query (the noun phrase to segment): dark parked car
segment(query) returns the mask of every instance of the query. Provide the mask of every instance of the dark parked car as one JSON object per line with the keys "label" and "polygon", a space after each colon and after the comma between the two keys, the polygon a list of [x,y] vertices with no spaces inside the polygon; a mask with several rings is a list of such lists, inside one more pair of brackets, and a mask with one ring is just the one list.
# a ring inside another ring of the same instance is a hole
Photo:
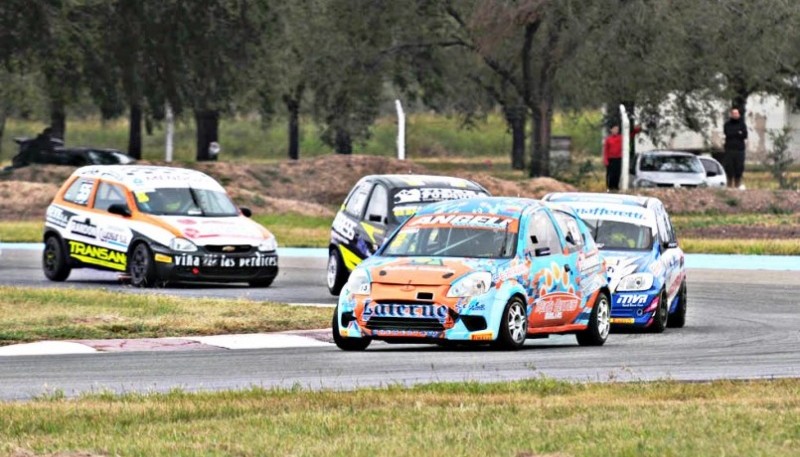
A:
{"label": "dark parked car", "polygon": [[19,153],[12,158],[12,168],[18,168],[33,164],[49,164],[74,166],[78,167],[88,165],[123,165],[133,163],[134,159],[121,151],[114,149],[87,147],[66,147],[61,140],[55,138],[51,140],[52,151],[41,151],[35,144],[35,140],[28,138],[15,138],[14,140],[19,146]]}

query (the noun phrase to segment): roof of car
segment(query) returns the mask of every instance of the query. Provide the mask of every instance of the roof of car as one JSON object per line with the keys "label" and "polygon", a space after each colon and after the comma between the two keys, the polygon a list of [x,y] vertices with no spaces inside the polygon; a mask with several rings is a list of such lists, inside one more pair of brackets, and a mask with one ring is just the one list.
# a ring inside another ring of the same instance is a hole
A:
{"label": "roof of car", "polygon": [[644,151],[638,153],[640,154],[645,155],[670,156],[684,156],[697,157],[697,155],[692,153],[683,151],[663,150],[652,150],[648,151]]}
{"label": "roof of car", "polygon": [[386,174],[382,175],[373,175],[365,176],[364,179],[369,179],[382,182],[393,188],[426,187],[464,188],[485,190],[482,186],[472,181],[466,179],[446,176],[423,175],[409,174],[405,175],[401,174]]}
{"label": "roof of car", "polygon": [[655,228],[655,213],[651,205],[659,202],[657,198],[620,194],[586,193],[573,192],[569,193],[550,193],[543,198],[547,201],[562,204],[573,208],[578,215],[586,219],[616,220],[620,221],[647,225]]}
{"label": "roof of car", "polygon": [[506,197],[479,197],[468,199],[445,201],[430,204],[423,207],[416,213],[416,216],[430,214],[453,213],[477,213],[498,215],[510,217],[518,217],[526,210],[533,207],[543,207],[541,201],[526,198]]}
{"label": "roof of car", "polygon": [[562,203],[577,202],[590,202],[616,204],[636,206],[643,207],[647,206],[652,197],[622,194],[578,192],[559,192],[555,193],[551,193],[545,196],[543,200]]}
{"label": "roof of car", "polygon": [[183,168],[141,165],[91,165],[80,168],[74,172],[75,176],[101,178],[121,183],[132,190],[148,190],[158,188],[190,188],[216,190],[225,190],[222,186],[212,178],[200,171]]}

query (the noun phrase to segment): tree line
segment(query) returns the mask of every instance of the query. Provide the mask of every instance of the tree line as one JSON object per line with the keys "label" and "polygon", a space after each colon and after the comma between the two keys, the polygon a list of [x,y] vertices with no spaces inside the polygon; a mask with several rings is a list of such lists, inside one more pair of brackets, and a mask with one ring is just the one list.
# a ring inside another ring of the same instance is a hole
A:
{"label": "tree line", "polygon": [[404,100],[434,111],[459,116],[467,123],[495,109],[503,113],[511,134],[511,165],[534,176],[549,176],[549,146],[554,112],[625,104],[653,134],[667,127],[661,115],[665,101],[685,126],[699,131],[710,100],[722,98],[745,111],[748,95],[764,91],[796,100],[800,67],[800,5],[789,0],[203,0],[4,0],[0,5],[0,138],[6,117],[26,110],[30,91],[44,93],[54,136],[65,137],[67,107],[88,96],[104,119],[128,116],[130,128],[128,153],[141,158],[142,130],[164,118],[166,108],[193,116],[197,134],[197,160],[209,160],[208,145],[218,139],[219,119],[238,113],[258,112],[266,119],[285,120],[289,134],[286,154],[292,159],[300,158],[299,124],[309,117],[322,126],[322,140],[337,153],[347,154],[368,135],[388,91],[401,94]]}

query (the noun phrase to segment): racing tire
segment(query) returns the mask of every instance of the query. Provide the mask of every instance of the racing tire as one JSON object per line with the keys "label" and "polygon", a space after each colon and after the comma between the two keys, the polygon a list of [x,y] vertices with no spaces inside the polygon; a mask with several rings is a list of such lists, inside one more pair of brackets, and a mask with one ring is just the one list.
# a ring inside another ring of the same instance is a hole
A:
{"label": "racing tire", "polygon": [[68,278],[71,272],[71,268],[68,264],[65,251],[60,239],[56,236],[50,236],[46,238],[42,261],[43,271],[46,277],[52,281],[63,282]]}
{"label": "racing tire", "polygon": [[155,264],[152,252],[145,242],[136,244],[128,260],[131,285],[135,287],[151,287],[155,286],[158,278],[155,269]]}
{"label": "racing tire", "polygon": [[667,326],[671,328],[683,328],[685,324],[687,308],[687,292],[685,280],[684,280],[681,285],[678,297],[678,305],[676,309],[668,318],[668,322]]}
{"label": "racing tire", "polygon": [[345,351],[364,351],[371,343],[371,338],[350,338],[341,336],[338,320],[338,307],[333,315],[332,322],[332,331],[333,339],[338,348]]}
{"label": "racing tire", "polygon": [[598,295],[596,299],[591,312],[587,329],[576,334],[577,341],[580,346],[602,346],[607,340],[610,330],[610,300],[608,294],[601,291]]}
{"label": "racing tire", "polygon": [[669,305],[666,293],[662,291],[659,301],[659,306],[653,317],[653,321],[649,328],[652,333],[663,333],[666,329],[669,317]]}
{"label": "racing tire", "polygon": [[261,279],[249,281],[248,283],[250,287],[259,288],[265,288],[269,287],[273,283],[275,278],[273,277],[274,278],[265,279]]}
{"label": "racing tire", "polygon": [[506,305],[502,314],[498,336],[493,345],[495,348],[505,350],[517,350],[523,346],[527,337],[528,323],[527,311],[524,303],[520,298],[515,296]]}
{"label": "racing tire", "polygon": [[328,288],[331,294],[337,297],[348,280],[348,273],[340,254],[337,249],[334,248],[329,250],[329,257],[327,267],[327,274],[326,279]]}

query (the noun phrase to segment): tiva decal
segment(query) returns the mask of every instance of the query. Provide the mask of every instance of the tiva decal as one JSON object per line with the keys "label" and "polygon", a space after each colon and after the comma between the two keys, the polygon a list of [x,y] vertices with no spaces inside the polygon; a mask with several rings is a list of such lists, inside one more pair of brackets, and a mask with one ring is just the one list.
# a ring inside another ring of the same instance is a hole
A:
{"label": "tiva decal", "polygon": [[647,303],[648,295],[646,294],[616,294],[614,301],[614,305],[625,307],[638,307],[643,305]]}

